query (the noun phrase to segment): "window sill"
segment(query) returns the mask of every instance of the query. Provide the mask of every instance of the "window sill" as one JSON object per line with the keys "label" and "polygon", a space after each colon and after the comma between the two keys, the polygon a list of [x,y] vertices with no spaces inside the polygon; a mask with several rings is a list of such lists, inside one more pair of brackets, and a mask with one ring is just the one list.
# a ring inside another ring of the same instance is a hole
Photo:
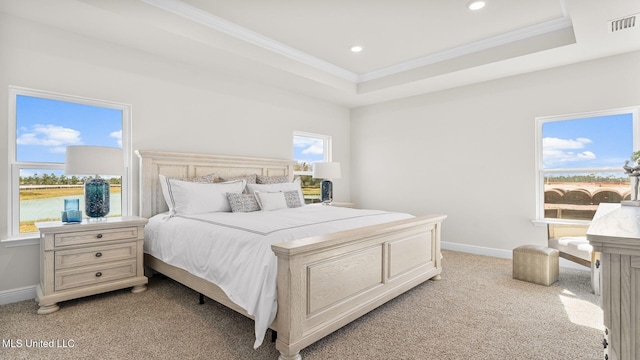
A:
{"label": "window sill", "polygon": [[0,240],[0,243],[2,246],[7,248],[12,247],[26,246],[39,245],[41,240],[39,238],[36,234],[35,236],[25,237],[19,237]]}
{"label": "window sill", "polygon": [[545,227],[549,224],[564,224],[571,225],[569,224],[586,225],[590,225],[592,221],[588,220],[583,220],[561,219],[554,219],[548,218],[550,219],[537,219],[531,220],[532,224],[535,226],[541,227]]}

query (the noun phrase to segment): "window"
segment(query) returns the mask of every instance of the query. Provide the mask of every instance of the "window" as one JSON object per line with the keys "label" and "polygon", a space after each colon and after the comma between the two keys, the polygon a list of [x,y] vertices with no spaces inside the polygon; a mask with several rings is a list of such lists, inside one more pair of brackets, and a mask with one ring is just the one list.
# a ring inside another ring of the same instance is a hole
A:
{"label": "window", "polygon": [[615,110],[565,116],[537,118],[537,194],[537,215],[539,219],[568,222],[591,221],[599,203],[617,203],[630,198],[630,189],[629,178],[623,169],[624,162],[630,159],[633,151],[640,149],[639,124],[639,108],[627,108]]}
{"label": "window", "polygon": [[320,184],[322,179],[312,179],[313,162],[331,162],[331,136],[300,132],[295,131],[293,135],[293,159],[297,162],[294,169],[294,178],[300,177],[304,197],[306,203],[320,202]]}
{"label": "window", "polygon": [[[11,182],[10,192],[10,236],[15,237],[30,235],[37,231],[34,222],[60,220],[64,198],[79,198],[83,209],[83,183],[86,178],[81,176],[68,176],[64,175],[65,148],[69,145],[97,145],[123,148],[125,154],[129,154],[129,121],[130,107],[125,105],[14,87],[10,87],[9,158]],[[109,216],[129,215],[128,169],[122,178],[111,178],[111,200]],[[127,155],[123,160],[126,169],[130,168]]]}

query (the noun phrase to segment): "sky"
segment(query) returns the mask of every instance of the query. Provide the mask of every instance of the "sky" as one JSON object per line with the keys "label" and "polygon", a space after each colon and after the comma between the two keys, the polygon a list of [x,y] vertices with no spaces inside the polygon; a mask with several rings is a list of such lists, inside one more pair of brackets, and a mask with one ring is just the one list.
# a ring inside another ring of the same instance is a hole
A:
{"label": "sky", "polygon": [[122,111],[120,110],[68,102],[18,95],[16,101],[17,130],[16,149],[17,162],[44,162],[65,163],[65,147],[71,145],[91,145],[115,147],[122,147],[121,139],[122,135]]}
{"label": "sky", "polygon": [[294,142],[293,146],[294,154],[294,160],[301,162],[305,162],[309,164],[314,162],[323,161],[323,152],[324,148],[322,139],[316,138],[307,137],[299,136],[294,136]]}
{"label": "sky", "polygon": [[620,167],[621,171],[625,161],[630,159],[633,148],[633,121],[632,114],[615,115],[569,120],[545,122],[542,129],[543,141],[543,163],[545,169],[572,168]]}
{"label": "sky", "polygon": [[[121,147],[122,125],[122,111],[120,110],[20,95],[16,99],[17,127],[16,154],[18,162],[42,162],[65,163],[65,147],[72,145],[91,145]],[[323,160],[323,139],[300,136],[294,136],[294,159],[302,162],[311,163]],[[36,172],[23,169],[21,176],[31,175]],[[60,175],[63,171],[47,171]]]}
{"label": "sky", "polygon": [[[122,110],[19,95],[16,100],[17,130],[16,153],[18,162],[44,162],[65,163],[65,147],[71,145],[92,145],[121,147],[122,125]],[[543,123],[543,162],[545,168],[621,167],[629,159],[632,152],[632,114],[622,114],[573,120],[553,121]],[[323,139],[294,135],[294,159],[300,162],[312,163],[323,160]]]}

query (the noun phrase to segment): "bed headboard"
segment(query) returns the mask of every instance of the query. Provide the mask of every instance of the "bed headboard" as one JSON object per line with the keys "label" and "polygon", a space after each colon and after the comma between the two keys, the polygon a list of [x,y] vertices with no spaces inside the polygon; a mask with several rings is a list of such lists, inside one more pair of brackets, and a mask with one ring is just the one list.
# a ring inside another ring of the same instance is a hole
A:
{"label": "bed headboard", "polygon": [[179,153],[158,151],[137,150],[135,152],[139,158],[140,181],[139,196],[140,216],[148,218],[154,215],[168,210],[162,192],[159,181],[159,175],[170,177],[188,178],[207,175],[212,173],[219,177],[229,177],[252,174],[267,176],[288,176],[293,181],[293,170],[295,161],[288,159],[277,159],[242,157],[205,154]]}

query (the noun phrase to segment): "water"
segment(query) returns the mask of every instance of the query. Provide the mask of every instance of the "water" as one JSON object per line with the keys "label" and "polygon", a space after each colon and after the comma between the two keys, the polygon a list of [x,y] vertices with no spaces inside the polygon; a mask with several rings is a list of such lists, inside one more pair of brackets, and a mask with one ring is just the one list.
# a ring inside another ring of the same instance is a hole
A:
{"label": "water", "polygon": [[[61,213],[64,209],[64,199],[80,199],[80,204],[79,208],[83,213],[83,217],[86,217],[85,210],[84,196],[67,196],[33,200],[24,200],[20,202],[20,221],[39,221],[49,219],[61,219]],[[121,198],[120,194],[111,194],[110,199],[110,211],[109,216],[117,216],[121,215]]]}

